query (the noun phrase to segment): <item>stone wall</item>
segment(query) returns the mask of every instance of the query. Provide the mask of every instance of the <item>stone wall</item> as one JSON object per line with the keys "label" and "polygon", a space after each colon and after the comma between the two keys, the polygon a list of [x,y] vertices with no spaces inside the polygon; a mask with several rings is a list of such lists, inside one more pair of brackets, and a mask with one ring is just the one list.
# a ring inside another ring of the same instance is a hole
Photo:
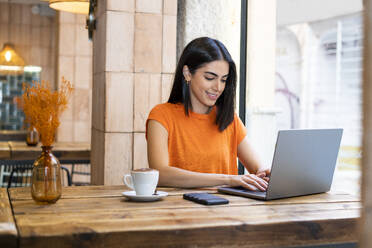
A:
{"label": "stone wall", "polygon": [[26,65],[38,66],[42,67],[41,75],[41,79],[49,81],[53,86],[55,83],[55,62],[56,26],[56,17],[42,16],[38,14],[33,14],[31,10],[32,5],[28,4],[16,4],[0,3],[0,49],[3,48],[4,43],[10,42],[13,43],[15,50],[24,60]]}
{"label": "stone wall", "polygon": [[85,28],[85,16],[66,12],[58,12],[57,18],[58,20],[58,47],[57,51],[58,57],[58,63],[56,68],[57,74],[57,83],[60,84],[62,76],[73,84],[74,90],[69,102],[68,109],[61,115],[61,124],[58,130],[57,140],[63,142],[90,142],[91,138],[91,127],[92,83],[92,43],[88,39],[88,32]]}
{"label": "stone wall", "polygon": [[96,14],[97,20],[97,29],[94,33],[93,42],[93,105],[92,128],[92,184],[122,184],[122,175],[129,172],[133,168],[148,167],[147,156],[147,146],[145,138],[145,125],[148,114],[154,105],[164,102],[168,99],[172,83],[172,79],[176,64],[176,27],[177,1],[171,0],[133,0],[123,1],[117,0],[105,1],[98,1]]}

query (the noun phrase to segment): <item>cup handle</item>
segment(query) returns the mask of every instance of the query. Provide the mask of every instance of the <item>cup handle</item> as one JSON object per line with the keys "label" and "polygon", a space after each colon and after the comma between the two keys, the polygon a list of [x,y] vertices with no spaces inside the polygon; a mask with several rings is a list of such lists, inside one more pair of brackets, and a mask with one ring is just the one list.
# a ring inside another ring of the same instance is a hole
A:
{"label": "cup handle", "polygon": [[124,184],[130,188],[130,189],[134,190],[132,176],[128,174],[126,175],[124,175],[123,180]]}

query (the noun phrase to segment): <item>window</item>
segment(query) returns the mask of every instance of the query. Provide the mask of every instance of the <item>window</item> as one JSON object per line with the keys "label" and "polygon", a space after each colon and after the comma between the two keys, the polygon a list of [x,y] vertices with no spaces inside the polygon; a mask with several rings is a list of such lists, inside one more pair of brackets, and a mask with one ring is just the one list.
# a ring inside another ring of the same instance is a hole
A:
{"label": "window", "polygon": [[20,130],[25,129],[24,124],[24,119],[25,119],[23,111],[17,106],[16,97],[20,97],[22,94],[22,82],[31,83],[33,80],[38,81],[40,80],[40,74],[39,70],[35,71],[27,71],[27,67],[24,73],[18,75],[12,74],[1,74],[0,70],[0,130]]}
{"label": "window", "polygon": [[277,34],[276,81],[275,105],[280,107],[282,111],[277,117],[277,129],[302,128],[329,128],[340,127],[344,129],[338,163],[338,169],[358,169],[360,164],[361,139],[362,135],[362,52],[362,12],[356,14],[282,27],[278,27]]}

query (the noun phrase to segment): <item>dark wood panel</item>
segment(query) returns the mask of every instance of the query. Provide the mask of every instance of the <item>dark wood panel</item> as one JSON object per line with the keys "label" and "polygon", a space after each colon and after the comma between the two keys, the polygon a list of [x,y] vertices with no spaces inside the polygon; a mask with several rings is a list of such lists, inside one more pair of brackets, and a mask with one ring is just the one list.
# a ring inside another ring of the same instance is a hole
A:
{"label": "dark wood panel", "polygon": [[[4,142],[11,141],[21,141],[25,142],[26,140],[27,135],[27,131],[25,130],[0,130],[0,141],[6,141]],[[12,99],[11,100],[12,102]]]}
{"label": "dark wood panel", "polygon": [[52,243],[55,248],[61,247],[271,247],[284,247],[304,245],[315,245],[353,242],[357,242],[356,223],[356,219],[339,219],[331,222],[327,221],[307,221],[275,223],[268,225],[248,225],[244,224],[236,225],[216,226],[212,225],[204,228],[194,228],[190,229],[180,228],[152,231],[154,230],[142,230],[122,233],[120,232],[97,232],[89,228],[81,229],[70,229],[63,237],[59,236],[47,236],[41,237],[31,236],[22,238],[20,243],[21,247],[49,247]]}

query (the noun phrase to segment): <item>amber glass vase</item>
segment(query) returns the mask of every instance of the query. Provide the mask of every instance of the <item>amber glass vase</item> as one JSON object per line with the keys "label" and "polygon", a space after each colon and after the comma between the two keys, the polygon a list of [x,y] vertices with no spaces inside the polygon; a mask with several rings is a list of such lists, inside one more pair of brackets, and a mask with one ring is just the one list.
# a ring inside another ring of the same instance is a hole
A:
{"label": "amber glass vase", "polygon": [[26,141],[27,145],[32,146],[36,146],[38,144],[39,140],[39,134],[35,127],[31,126],[30,126],[27,131]]}
{"label": "amber glass vase", "polygon": [[55,203],[61,196],[62,192],[61,171],[61,167],[59,162],[57,158],[51,152],[53,146],[42,146],[42,152],[39,158],[33,163],[32,180],[31,191],[32,197],[36,202],[43,203]]}

